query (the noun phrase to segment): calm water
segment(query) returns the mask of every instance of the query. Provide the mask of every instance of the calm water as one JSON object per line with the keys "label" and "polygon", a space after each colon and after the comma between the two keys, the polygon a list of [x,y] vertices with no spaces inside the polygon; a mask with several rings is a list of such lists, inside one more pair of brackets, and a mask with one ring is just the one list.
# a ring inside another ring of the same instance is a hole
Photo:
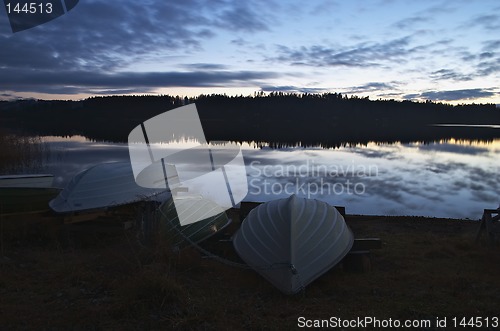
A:
{"label": "calm water", "polygon": [[[366,146],[356,146],[333,149],[311,148],[287,148],[278,150],[265,147],[260,148],[247,144],[241,145],[247,170],[249,192],[245,201],[266,201],[293,194],[323,200],[335,205],[345,206],[348,214],[415,215],[443,217],[479,219],[483,209],[497,207],[500,202],[500,180],[498,175],[500,168],[500,139],[489,143],[450,141],[428,144],[381,144],[371,143]],[[43,169],[56,175],[56,186],[63,186],[77,173],[97,163],[129,160],[127,144],[89,142],[83,137],[62,138],[58,137],[43,137],[51,152]]]}

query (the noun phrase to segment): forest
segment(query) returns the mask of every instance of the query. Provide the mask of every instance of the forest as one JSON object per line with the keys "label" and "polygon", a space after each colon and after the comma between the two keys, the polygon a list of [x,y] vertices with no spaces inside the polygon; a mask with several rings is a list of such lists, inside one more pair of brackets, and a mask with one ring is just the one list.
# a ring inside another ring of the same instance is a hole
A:
{"label": "forest", "polygon": [[[256,93],[252,96],[202,95],[191,98],[165,95],[157,96],[117,96],[95,97],[77,101],[49,101],[32,99],[0,102],[0,127],[34,135],[82,135],[97,141],[126,142],[130,131],[144,121],[163,112],[191,103],[195,103],[208,141],[221,140],[229,141],[267,143],[274,147],[289,146],[311,146],[336,147],[348,144],[365,144],[371,141],[380,142],[431,142],[450,138],[488,141],[500,137],[500,130],[479,125],[500,125],[500,109],[494,104],[468,104],[454,105],[429,101],[424,102],[389,100],[374,100],[354,96],[348,97],[339,93],[305,94],[273,92],[268,94]],[[435,124],[478,125],[477,127],[439,126]]]}

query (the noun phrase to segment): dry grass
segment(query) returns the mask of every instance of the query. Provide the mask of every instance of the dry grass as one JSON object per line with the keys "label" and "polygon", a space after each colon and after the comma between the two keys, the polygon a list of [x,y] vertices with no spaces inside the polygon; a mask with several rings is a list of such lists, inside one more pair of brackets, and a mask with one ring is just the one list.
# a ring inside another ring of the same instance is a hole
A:
{"label": "dry grass", "polygon": [[[256,273],[250,270],[236,269],[202,257],[197,251],[188,248],[179,254],[171,252],[166,245],[150,248],[138,245],[133,233],[116,228],[114,232],[83,231],[75,225],[55,232],[48,226],[49,235],[43,235],[43,228],[35,234],[18,233],[17,240],[10,236],[4,247],[4,256],[0,258],[0,322],[2,330],[19,329],[65,330],[71,328],[83,330],[206,329],[288,329],[297,327],[297,317],[304,316],[311,319],[332,317],[350,318],[369,316],[398,319],[433,319],[437,317],[498,316],[500,305],[500,248],[473,244],[477,224],[473,222],[413,218],[381,217],[373,218],[349,217],[348,222],[357,237],[381,237],[384,248],[372,251],[373,270],[366,273],[351,273],[338,266],[308,286],[305,292],[294,296],[283,295]],[[230,244],[215,242],[206,245],[234,259],[234,253]]]}
{"label": "dry grass", "polygon": [[48,147],[37,137],[32,137],[5,133],[0,131],[0,173],[22,173],[28,170],[31,171],[39,169],[43,166],[43,162],[48,156]]}

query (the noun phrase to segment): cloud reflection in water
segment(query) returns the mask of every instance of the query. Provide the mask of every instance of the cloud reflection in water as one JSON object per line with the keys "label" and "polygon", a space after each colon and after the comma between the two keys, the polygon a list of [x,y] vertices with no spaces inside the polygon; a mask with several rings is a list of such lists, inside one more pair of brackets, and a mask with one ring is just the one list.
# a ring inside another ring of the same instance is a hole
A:
{"label": "cloud reflection in water", "polygon": [[[500,201],[500,185],[498,160],[500,155],[500,140],[489,143],[463,143],[454,141],[429,144],[379,144],[371,143],[366,146],[345,147],[337,149],[326,149],[316,148],[256,149],[245,143],[242,148],[248,175],[249,191],[245,201],[267,201],[286,196],[292,193],[326,201],[331,204],[344,206],[349,214],[406,215],[479,219],[483,209],[496,207]],[[49,141],[51,152],[45,168],[56,175],[56,185],[63,186],[77,173],[97,163],[129,160],[127,144],[80,141],[62,139]]]}

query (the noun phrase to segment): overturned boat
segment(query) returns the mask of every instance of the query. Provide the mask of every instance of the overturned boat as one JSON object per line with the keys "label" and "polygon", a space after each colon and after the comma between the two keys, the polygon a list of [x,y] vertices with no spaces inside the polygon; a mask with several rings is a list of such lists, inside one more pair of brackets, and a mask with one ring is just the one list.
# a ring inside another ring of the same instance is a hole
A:
{"label": "overturned boat", "polygon": [[75,176],[58,196],[49,203],[50,207],[57,213],[67,213],[96,211],[129,204],[141,201],[154,199],[168,192],[163,188],[145,188],[138,185],[135,180],[130,162],[111,162],[96,165],[79,173]]}
{"label": "overturned boat", "polygon": [[0,176],[0,214],[5,215],[14,215],[43,212],[49,210],[49,201],[58,195],[61,190],[52,186],[54,176],[50,174],[25,174],[21,175],[6,175]]}
{"label": "overturned boat", "polygon": [[163,203],[157,211],[160,222],[160,232],[162,239],[166,240],[169,245],[178,249],[186,248],[190,245],[199,243],[205,240],[226,228],[231,222],[223,208],[218,205],[214,202],[201,196],[187,194],[183,196],[178,193],[175,200],[171,198]]}
{"label": "overturned boat", "polygon": [[234,248],[242,259],[252,268],[285,294],[295,294],[340,262],[350,250],[354,242],[353,234],[336,208],[322,201],[302,198],[293,195],[288,198],[271,201],[263,204],[252,210],[242,223],[233,240]]}

